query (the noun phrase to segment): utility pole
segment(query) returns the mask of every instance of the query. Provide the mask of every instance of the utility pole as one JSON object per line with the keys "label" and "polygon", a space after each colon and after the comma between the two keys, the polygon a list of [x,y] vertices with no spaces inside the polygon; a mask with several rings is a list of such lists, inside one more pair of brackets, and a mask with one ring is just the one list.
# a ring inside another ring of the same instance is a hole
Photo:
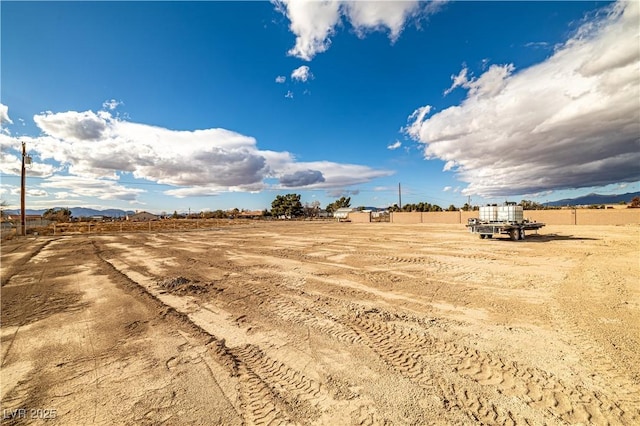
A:
{"label": "utility pole", "polygon": [[26,151],[26,146],[25,142],[22,142],[22,153],[21,176],[21,235],[26,237],[26,223],[25,200],[26,175],[25,167]]}
{"label": "utility pole", "polygon": [[401,184],[399,181],[398,187],[399,203],[399,209],[402,210],[401,193]]}

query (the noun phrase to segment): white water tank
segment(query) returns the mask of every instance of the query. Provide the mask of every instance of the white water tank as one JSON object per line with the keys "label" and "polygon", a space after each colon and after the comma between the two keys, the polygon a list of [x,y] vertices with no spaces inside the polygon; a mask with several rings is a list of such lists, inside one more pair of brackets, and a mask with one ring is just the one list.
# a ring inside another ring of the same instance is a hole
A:
{"label": "white water tank", "polygon": [[523,207],[516,205],[505,205],[497,207],[497,220],[501,222],[517,222],[519,223],[523,221]]}
{"label": "white water tank", "polygon": [[498,220],[498,206],[494,204],[492,205],[481,206],[479,210],[479,217],[480,221],[487,222],[494,222]]}

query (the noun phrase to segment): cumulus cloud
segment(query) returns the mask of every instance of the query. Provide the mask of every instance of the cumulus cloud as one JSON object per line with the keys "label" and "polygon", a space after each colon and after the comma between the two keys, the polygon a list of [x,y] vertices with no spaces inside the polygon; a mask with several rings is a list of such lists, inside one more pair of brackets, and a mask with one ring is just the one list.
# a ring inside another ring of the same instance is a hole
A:
{"label": "cumulus cloud", "polygon": [[[4,134],[0,134],[0,171],[2,174],[20,176],[22,167],[21,158],[21,144],[22,140],[26,140],[28,153],[32,146],[30,138],[13,138]],[[27,176],[32,177],[49,177],[56,171],[56,167],[50,164],[43,163],[34,158],[31,165],[27,167]],[[15,152],[14,155],[11,151]]]}
{"label": "cumulus cloud", "polygon": [[317,54],[326,51],[331,43],[331,38],[344,19],[350,23],[358,36],[363,37],[368,31],[388,31],[392,42],[397,39],[411,18],[416,19],[436,12],[444,2],[421,2],[417,0],[403,1],[350,1],[336,0],[314,1],[286,0],[273,0],[277,10],[289,19],[291,32],[296,36],[295,46],[288,51],[289,55],[309,61]]}
{"label": "cumulus cloud", "polygon": [[291,75],[292,80],[297,80],[302,82],[306,82],[307,81],[311,78],[313,78],[313,74],[310,72],[310,68],[308,66],[304,65],[293,70],[293,71]]}
{"label": "cumulus cloud", "polygon": [[469,71],[465,66],[458,75],[451,77],[453,81],[452,86],[443,93],[447,95],[452,92],[455,88],[460,87],[468,89],[468,96],[485,97],[489,97],[498,94],[503,88],[506,83],[507,77],[513,73],[514,69],[513,63],[501,66],[495,65],[491,65],[488,71],[484,72],[479,78],[468,77]]}
{"label": "cumulus cloud", "polygon": [[638,34],[639,6],[638,2],[618,2],[608,7],[607,13],[584,25],[565,43],[543,62],[516,72],[512,64],[492,66],[477,78],[472,76],[466,67],[457,75],[452,77],[453,83],[447,92],[459,87],[469,91],[461,104],[447,108],[430,116],[432,108],[428,105],[418,109],[410,116],[405,132],[414,139],[425,144],[425,157],[445,160],[445,169],[457,172],[458,178],[469,184],[462,192],[489,197],[533,193],[548,190],[597,186],[640,180],[640,94]]}
{"label": "cumulus cloud", "polygon": [[286,77],[284,76],[277,76],[275,80],[275,82],[281,84],[286,82]]}
{"label": "cumulus cloud", "polygon": [[110,114],[103,112],[95,113],[91,111],[80,112],[72,111],[61,113],[53,113],[49,111],[42,114],[35,115],[34,120],[38,126],[42,130],[47,134],[58,138],[77,141],[84,141],[99,140],[104,136],[109,126],[109,122],[111,118]]}
{"label": "cumulus cloud", "polygon": [[[34,120],[44,134],[36,138],[28,138],[28,145],[37,160],[28,174],[49,177],[40,187],[83,196],[132,201],[145,191],[120,184],[119,179],[126,174],[142,180],[173,186],[164,193],[177,197],[216,195],[225,192],[255,192],[271,188],[319,187],[332,188],[353,185],[391,174],[390,171],[373,169],[366,166],[319,161],[315,162],[298,162],[291,153],[258,149],[255,138],[221,128],[186,131],[174,130],[127,121],[113,116],[107,110],[96,113],[91,111],[81,112],[70,111],[58,113],[46,112],[35,116]],[[0,133],[1,160],[0,169],[7,174],[20,174],[19,152],[20,140]],[[272,179],[279,180],[275,185],[264,182]]]}
{"label": "cumulus cloud", "polygon": [[367,31],[383,31],[388,30],[390,39],[396,41],[403,29],[408,18],[418,11],[419,2],[415,0],[413,1],[352,1],[344,3],[344,7],[347,17],[359,36],[363,37]]}
{"label": "cumulus cloud", "polygon": [[334,27],[338,24],[340,17],[340,1],[331,0],[325,1],[315,1],[275,0],[276,9],[285,15],[290,21],[290,29],[296,36],[295,46],[289,50],[288,54],[305,60],[310,60],[317,54],[327,50],[331,42],[329,37],[335,33]]}
{"label": "cumulus cloud", "polygon": [[291,174],[285,174],[279,179],[282,186],[287,187],[303,187],[308,186],[313,184],[325,182],[325,179],[321,171],[317,170],[303,170],[297,171]]}
{"label": "cumulus cloud", "polygon": [[392,150],[394,150],[400,148],[402,145],[403,144],[399,141],[395,141],[394,143],[387,146],[387,149]]}
{"label": "cumulus cloud", "polygon": [[13,124],[13,121],[9,118],[8,111],[8,106],[5,105],[0,103],[0,126],[8,123],[9,124]]}

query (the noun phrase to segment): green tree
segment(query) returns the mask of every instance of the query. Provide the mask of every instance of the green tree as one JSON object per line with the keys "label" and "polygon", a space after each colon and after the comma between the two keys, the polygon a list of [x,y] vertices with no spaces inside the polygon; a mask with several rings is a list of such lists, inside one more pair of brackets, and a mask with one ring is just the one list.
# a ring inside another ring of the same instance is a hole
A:
{"label": "green tree", "polygon": [[544,205],[541,204],[530,200],[522,200],[520,204],[523,208],[525,210],[540,210],[544,209]]}
{"label": "green tree", "polygon": [[455,205],[451,204],[447,209],[447,211],[456,211],[458,210]]}
{"label": "green tree", "polygon": [[342,208],[346,208],[350,207],[350,203],[351,199],[350,197],[344,197],[344,196],[339,199],[327,205],[326,210],[328,213],[332,213],[336,211],[337,209]]}
{"label": "green tree", "polygon": [[301,195],[297,194],[286,194],[285,196],[277,195],[271,204],[272,208],[272,215],[277,217],[284,216],[288,218],[292,218],[300,216],[303,214],[303,207],[300,201]]}
{"label": "green tree", "polygon": [[50,208],[43,213],[42,217],[47,220],[58,222],[69,222],[72,215],[70,210],[66,208],[54,209],[56,208]]}

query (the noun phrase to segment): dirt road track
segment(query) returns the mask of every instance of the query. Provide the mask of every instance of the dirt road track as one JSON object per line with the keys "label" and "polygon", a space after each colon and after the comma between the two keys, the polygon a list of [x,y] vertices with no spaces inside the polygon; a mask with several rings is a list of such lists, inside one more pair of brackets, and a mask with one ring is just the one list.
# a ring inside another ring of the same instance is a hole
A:
{"label": "dirt road track", "polygon": [[604,424],[640,424],[640,226],[549,227],[522,242],[476,239],[460,226],[314,223],[258,223],[203,232],[84,236],[15,240],[2,245],[2,344],[1,397],[4,424]]}

